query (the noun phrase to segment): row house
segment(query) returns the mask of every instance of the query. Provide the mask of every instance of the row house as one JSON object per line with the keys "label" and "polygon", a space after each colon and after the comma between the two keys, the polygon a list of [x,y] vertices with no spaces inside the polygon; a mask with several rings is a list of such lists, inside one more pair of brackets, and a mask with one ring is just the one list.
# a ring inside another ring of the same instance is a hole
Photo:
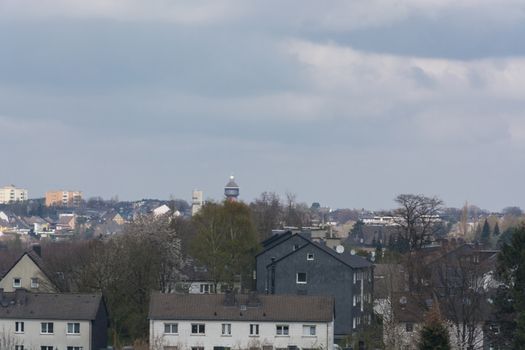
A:
{"label": "row house", "polygon": [[149,310],[150,348],[168,350],[218,350],[241,349],[261,350],[318,349],[333,349],[334,302],[333,298],[317,296],[283,296],[250,294],[246,295],[236,295],[232,293],[220,294],[174,294],[154,293],[151,297]]}

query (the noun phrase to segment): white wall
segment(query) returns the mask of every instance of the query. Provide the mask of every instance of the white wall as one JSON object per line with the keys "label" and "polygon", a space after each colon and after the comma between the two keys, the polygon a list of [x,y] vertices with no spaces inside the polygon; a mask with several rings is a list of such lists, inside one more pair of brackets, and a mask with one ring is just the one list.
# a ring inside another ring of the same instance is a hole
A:
{"label": "white wall", "polygon": [[[182,350],[197,346],[202,346],[207,350],[213,350],[214,346],[230,347],[234,349],[247,349],[251,347],[261,347],[265,345],[271,345],[275,348],[285,348],[290,345],[294,345],[300,348],[314,348],[333,349],[333,322],[327,323],[315,323],[307,322],[301,323],[279,322],[268,322],[246,321],[242,322],[218,321],[168,321],[150,320],[150,342],[152,350],[159,350],[154,346],[178,346],[178,350]],[[191,335],[191,323],[205,323],[205,335]],[[164,334],[164,323],[178,323],[178,335],[172,335]],[[276,335],[276,324],[289,324],[289,336],[280,336]],[[316,325],[316,336],[303,336],[303,325]],[[231,336],[222,335],[222,323],[231,323]],[[259,336],[250,336],[250,324],[259,324]]]}
{"label": "white wall", "polygon": [[[15,345],[24,345],[24,349],[34,349],[39,350],[41,346],[53,346],[61,350],[65,350],[67,346],[81,346],[85,350],[91,350],[90,346],[91,332],[91,321],[76,321],[72,320],[66,321],[48,320],[0,319],[0,334],[3,333],[12,337],[20,341]],[[41,322],[54,322],[54,334],[41,334]],[[80,334],[67,334],[67,322],[76,322],[80,323]],[[15,333],[15,321],[24,321],[24,334]]]}

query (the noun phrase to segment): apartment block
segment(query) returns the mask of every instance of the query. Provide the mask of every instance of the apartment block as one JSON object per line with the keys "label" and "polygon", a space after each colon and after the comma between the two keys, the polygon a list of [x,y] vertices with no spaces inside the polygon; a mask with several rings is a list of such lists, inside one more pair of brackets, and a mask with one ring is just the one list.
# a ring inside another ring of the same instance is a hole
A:
{"label": "apartment block", "polygon": [[46,206],[55,206],[74,207],[80,205],[82,198],[82,191],[72,191],[58,190],[56,191],[50,191],[46,192],[45,197],[45,202]]}
{"label": "apartment block", "polygon": [[8,185],[10,186],[5,186],[1,188],[0,189],[0,204],[6,204],[12,202],[28,200],[28,193],[27,189],[18,188],[13,185]]}

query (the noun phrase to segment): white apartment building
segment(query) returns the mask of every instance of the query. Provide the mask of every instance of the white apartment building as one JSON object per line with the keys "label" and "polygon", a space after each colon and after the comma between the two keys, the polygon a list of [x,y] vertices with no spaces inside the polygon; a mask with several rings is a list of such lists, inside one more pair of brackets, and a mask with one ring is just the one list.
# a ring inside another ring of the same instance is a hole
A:
{"label": "white apartment building", "polygon": [[151,297],[149,313],[150,327],[150,346],[152,350],[215,350],[246,349],[278,350],[283,349],[332,349],[334,341],[334,301],[331,297],[284,295],[258,295],[208,294],[170,294],[154,293]]}
{"label": "white apartment building", "polygon": [[13,293],[4,292],[0,288],[0,339],[8,339],[15,350],[96,350],[105,349],[107,345],[107,328],[108,324],[106,307],[100,294],[64,294],[30,293],[20,288]]}
{"label": "white apartment building", "polygon": [[0,188],[0,204],[6,204],[12,202],[19,201],[23,201],[28,199],[28,193],[27,189],[18,188],[13,185],[8,185],[10,186],[5,186]]}
{"label": "white apartment building", "polygon": [[197,214],[200,210],[204,204],[203,195],[203,191],[197,190],[193,190],[192,195],[192,205],[191,209],[192,213],[192,216]]}

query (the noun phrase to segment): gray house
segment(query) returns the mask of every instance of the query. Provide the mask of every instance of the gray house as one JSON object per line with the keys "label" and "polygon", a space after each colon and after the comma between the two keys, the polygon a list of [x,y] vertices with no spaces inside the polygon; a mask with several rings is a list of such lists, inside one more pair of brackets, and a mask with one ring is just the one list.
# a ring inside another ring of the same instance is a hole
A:
{"label": "gray house", "polygon": [[256,263],[257,291],[261,293],[274,294],[287,294],[332,296],[335,300],[335,322],[334,327],[336,340],[360,331],[366,325],[370,324],[373,312],[373,264],[361,257],[352,254],[341,249],[338,252],[323,245],[312,241],[307,234],[286,232],[272,237],[263,242],[263,251],[256,256]]}

